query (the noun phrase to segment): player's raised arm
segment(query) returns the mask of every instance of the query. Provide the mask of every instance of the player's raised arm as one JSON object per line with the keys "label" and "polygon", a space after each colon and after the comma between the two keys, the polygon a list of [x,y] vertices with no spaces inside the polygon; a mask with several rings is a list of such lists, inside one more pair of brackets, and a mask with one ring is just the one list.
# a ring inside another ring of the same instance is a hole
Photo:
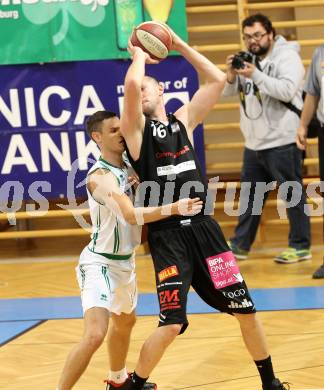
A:
{"label": "player's raised arm", "polygon": [[129,150],[134,160],[138,159],[140,149],[142,141],[142,134],[145,122],[145,118],[142,109],[142,96],[141,92],[142,84],[145,74],[145,63],[157,63],[157,61],[152,60],[141,48],[133,46],[130,41],[129,43],[128,50],[132,57],[132,62],[126,74],[124,88],[124,105],[121,117],[121,126],[120,130],[126,141]]}
{"label": "player's raised arm", "polygon": [[191,134],[197,125],[203,121],[218,99],[224,87],[226,79],[225,73],[223,72],[209,60],[204,56],[191,47],[178,36],[170,29],[173,39],[173,44],[172,49],[177,51],[193,65],[196,70],[205,81],[205,83],[201,85],[189,103],[183,106],[175,113],[176,117],[185,123],[188,133]]}

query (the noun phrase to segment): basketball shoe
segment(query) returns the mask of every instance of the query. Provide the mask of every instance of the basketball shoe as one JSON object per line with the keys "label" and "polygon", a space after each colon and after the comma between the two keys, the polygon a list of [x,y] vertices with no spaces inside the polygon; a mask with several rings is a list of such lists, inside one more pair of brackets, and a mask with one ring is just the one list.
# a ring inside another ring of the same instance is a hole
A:
{"label": "basketball shoe", "polygon": [[229,240],[227,243],[233,254],[237,260],[244,260],[248,258],[248,256],[249,252],[245,250],[240,248],[231,241]]}
{"label": "basketball shoe", "polygon": [[[109,380],[108,380],[103,381],[107,384],[106,386],[106,390],[132,390],[132,383],[131,376],[129,376],[129,377],[124,383],[118,384],[114,382]],[[157,390],[157,385],[154,383],[146,382],[143,386],[142,390]]]}
{"label": "basketball shoe", "polygon": [[272,382],[271,386],[269,387],[264,387],[263,385],[263,390],[289,390],[290,388],[290,387],[289,383],[285,382],[279,382],[281,381],[277,378],[275,378]]}
{"label": "basketball shoe", "polygon": [[312,257],[311,252],[309,249],[297,249],[290,247],[289,248],[285,250],[277,256],[275,257],[274,261],[278,263],[285,264],[291,264],[310,259]]}

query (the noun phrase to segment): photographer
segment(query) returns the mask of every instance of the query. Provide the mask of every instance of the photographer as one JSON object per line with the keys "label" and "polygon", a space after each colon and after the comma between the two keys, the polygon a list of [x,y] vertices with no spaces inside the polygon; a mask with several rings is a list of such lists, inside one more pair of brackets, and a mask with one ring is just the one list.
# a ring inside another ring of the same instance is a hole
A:
{"label": "photographer", "polygon": [[[240,117],[240,126],[245,139],[245,146],[241,182],[251,183],[251,190],[242,191],[241,197],[248,197],[248,207],[240,213],[239,221],[235,231],[235,235],[230,241],[231,249],[238,259],[245,259],[254,241],[260,220],[260,215],[253,215],[253,202],[264,202],[263,198],[253,200],[257,182],[269,183],[276,180],[278,186],[287,181],[297,182],[293,195],[299,195],[301,200],[296,206],[288,208],[287,212],[290,224],[289,241],[289,247],[275,258],[276,262],[288,264],[311,258],[310,245],[310,225],[309,218],[304,212],[304,206],[306,199],[304,189],[296,194],[296,189],[302,185],[301,170],[302,155],[296,144],[296,134],[299,123],[299,116],[284,104],[291,103],[300,109],[302,105],[301,87],[304,74],[304,69],[298,52],[299,48],[297,42],[288,42],[281,36],[277,36],[271,22],[265,15],[257,14],[245,19],[242,24],[243,36],[248,52],[227,56],[227,81],[223,96],[229,96],[239,93],[241,104]],[[292,194],[291,186],[286,199],[290,201]]]}

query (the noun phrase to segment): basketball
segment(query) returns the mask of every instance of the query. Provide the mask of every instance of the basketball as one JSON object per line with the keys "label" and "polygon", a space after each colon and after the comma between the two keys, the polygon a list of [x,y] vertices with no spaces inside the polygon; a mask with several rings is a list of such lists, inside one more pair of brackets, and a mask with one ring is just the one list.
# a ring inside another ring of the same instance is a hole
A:
{"label": "basketball", "polygon": [[135,28],[132,34],[131,39],[131,43],[135,46],[142,48],[145,52],[149,54],[151,58],[160,61],[167,57],[172,44],[172,37],[170,32],[167,27],[160,23],[152,21],[142,23]]}

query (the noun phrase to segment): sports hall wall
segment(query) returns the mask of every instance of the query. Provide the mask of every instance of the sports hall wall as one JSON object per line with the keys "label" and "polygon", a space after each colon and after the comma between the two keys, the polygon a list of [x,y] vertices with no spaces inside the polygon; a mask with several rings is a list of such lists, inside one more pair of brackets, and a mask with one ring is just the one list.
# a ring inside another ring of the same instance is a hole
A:
{"label": "sports hall wall", "polygon": [[[61,209],[58,204],[65,204],[69,188],[74,188],[75,204],[67,205],[87,218],[86,205],[82,203],[82,210],[78,209],[82,188],[76,189],[88,167],[85,156],[94,159],[99,153],[84,133],[83,124],[84,117],[95,109],[112,108],[119,112],[121,107],[122,85],[127,63],[119,59],[127,56],[123,46],[125,42],[108,21],[105,29],[100,20],[117,19],[113,0],[94,1],[86,6],[80,1],[80,9],[110,11],[96,14],[91,26],[86,14],[78,19],[78,8],[63,13],[54,6],[49,20],[29,11],[24,1],[13,6],[11,0],[0,0],[0,25],[1,47],[7,48],[1,52],[0,95],[0,170],[1,206],[0,223],[4,225],[0,238],[5,245],[15,245],[16,237],[39,238],[45,243],[48,237],[68,235],[66,229],[70,229],[69,234],[87,238],[88,234],[75,224],[70,212]],[[307,69],[314,48],[324,42],[324,0],[291,1],[203,0],[160,1],[164,4],[169,3],[180,14],[170,14],[176,24],[169,23],[184,38],[188,32],[189,42],[223,68],[226,56],[243,48],[240,33],[240,22],[248,14],[262,12],[270,16],[278,32],[289,39],[296,39],[301,42],[301,54]],[[238,179],[242,160],[243,140],[239,128],[238,100],[222,98],[204,124],[204,141],[201,131],[197,141],[201,150],[200,156],[204,162],[203,141],[205,145],[206,169],[209,176],[219,175],[224,180]],[[42,58],[38,59],[33,51],[36,41],[47,48],[49,43],[41,38],[46,33],[38,34],[39,28],[51,28],[57,40],[61,39],[64,32],[71,33],[71,42],[78,42],[75,28],[79,23],[83,37],[87,42],[86,48],[73,50],[65,45],[58,53],[42,52]],[[194,75],[183,64],[183,69],[166,79],[174,89],[168,91],[178,97],[170,99],[170,110],[192,93],[197,82]],[[25,29],[24,25],[9,28],[7,34],[3,33],[5,24],[14,21],[4,13],[18,8],[22,9],[26,19],[32,21],[35,28],[33,39],[29,40],[22,33]],[[318,178],[317,141],[312,139],[305,162],[304,175],[312,178]],[[4,213],[12,211],[24,211],[30,203],[32,208],[49,208],[57,213],[47,213],[44,218],[31,212],[9,219],[10,228],[6,229],[9,217]],[[76,157],[81,157],[76,174],[70,187],[68,180],[70,172],[74,173],[72,165]],[[28,63],[18,60],[23,48],[27,48]],[[65,110],[69,118],[58,125],[55,121]],[[93,58],[93,47],[99,48],[101,58]],[[151,19],[152,15],[144,9],[143,20]],[[7,50],[11,50],[13,61],[6,60]],[[97,33],[89,38],[88,29],[97,29]],[[16,43],[7,36],[24,39]],[[51,61],[50,65],[39,65],[39,61]],[[37,198],[31,203],[29,191]],[[42,11],[43,2],[39,1],[36,5]],[[55,227],[52,232],[44,233],[49,227]],[[50,83],[58,88],[48,90]],[[30,187],[35,181],[46,182],[51,184],[37,183]],[[19,201],[14,203],[15,190]],[[156,77],[163,79],[163,71]],[[174,57],[169,61],[178,61]]]}
{"label": "sports hall wall", "polygon": [[[129,63],[127,48],[128,39],[135,25],[154,18],[167,22],[182,38],[187,39],[185,1],[98,0],[58,4],[40,1],[26,2],[1,0],[1,12],[0,61],[1,65],[0,84],[0,123],[1,151],[0,155],[2,212],[11,212],[20,210],[19,200],[30,200],[39,201],[58,198],[71,200],[85,196],[85,185],[78,185],[84,178],[87,171],[99,154],[97,147],[83,131],[86,117],[98,110],[108,109],[120,114],[123,104],[123,82]],[[164,83],[167,109],[172,111],[191,97],[198,85],[197,75],[191,66],[174,52],[158,66],[147,67],[147,72]],[[203,134],[201,126],[196,133],[196,147],[204,166],[204,151]],[[13,200],[12,207],[5,207],[5,199]]]}

